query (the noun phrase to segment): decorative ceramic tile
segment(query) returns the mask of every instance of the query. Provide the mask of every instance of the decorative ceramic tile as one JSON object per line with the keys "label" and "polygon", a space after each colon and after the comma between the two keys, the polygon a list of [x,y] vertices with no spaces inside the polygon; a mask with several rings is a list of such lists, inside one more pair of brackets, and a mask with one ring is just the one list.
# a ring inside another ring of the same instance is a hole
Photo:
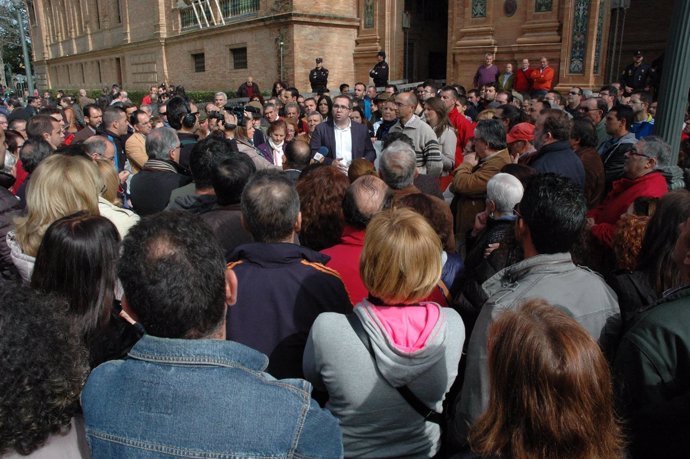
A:
{"label": "decorative ceramic tile", "polygon": [[599,13],[597,21],[595,52],[593,74],[599,74],[600,70],[601,53],[603,30],[604,21],[609,4],[608,0],[600,0]]}
{"label": "decorative ceramic tile", "polygon": [[535,12],[548,12],[552,10],[552,4],[553,4],[552,0],[536,0],[535,3]]}
{"label": "decorative ceramic tile", "polygon": [[572,28],[571,49],[569,67],[569,73],[576,74],[584,74],[584,64],[586,49],[590,0],[575,0]]}
{"label": "decorative ceramic tile", "polygon": [[365,0],[364,5],[364,28],[374,28],[374,16],[375,4],[374,0]]}
{"label": "decorative ceramic tile", "polygon": [[482,17],[486,17],[487,5],[486,0],[472,0],[472,17],[475,18]]}

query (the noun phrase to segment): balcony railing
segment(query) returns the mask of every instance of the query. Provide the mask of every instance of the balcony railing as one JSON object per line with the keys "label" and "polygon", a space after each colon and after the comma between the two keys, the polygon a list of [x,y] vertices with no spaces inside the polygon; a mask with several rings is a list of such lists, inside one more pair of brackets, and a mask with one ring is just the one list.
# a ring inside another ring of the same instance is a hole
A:
{"label": "balcony railing", "polygon": [[181,28],[184,31],[199,28],[205,28],[224,25],[226,21],[231,21],[243,17],[257,13],[260,5],[260,0],[191,0],[191,4],[187,1],[180,1],[187,6],[178,7],[180,12]]}

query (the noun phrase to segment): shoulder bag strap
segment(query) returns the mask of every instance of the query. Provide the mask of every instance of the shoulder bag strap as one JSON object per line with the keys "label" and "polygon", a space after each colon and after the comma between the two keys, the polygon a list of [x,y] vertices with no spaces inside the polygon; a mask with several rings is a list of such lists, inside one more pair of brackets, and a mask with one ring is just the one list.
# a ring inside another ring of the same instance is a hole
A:
{"label": "shoulder bag strap", "polygon": [[[395,388],[411,407],[427,421],[441,425],[443,419],[442,414],[435,411],[429,408],[415,396],[407,386],[404,386]],[[353,313],[345,316],[359,338],[362,342],[369,353],[374,359],[374,354],[371,345],[370,339],[357,315]]]}

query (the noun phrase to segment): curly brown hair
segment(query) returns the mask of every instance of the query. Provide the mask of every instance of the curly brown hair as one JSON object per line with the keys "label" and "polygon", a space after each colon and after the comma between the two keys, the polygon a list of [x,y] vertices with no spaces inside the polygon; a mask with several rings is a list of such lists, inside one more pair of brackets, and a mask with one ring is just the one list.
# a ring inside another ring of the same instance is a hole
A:
{"label": "curly brown hair", "polygon": [[620,218],[617,224],[616,231],[614,236],[613,247],[616,259],[617,268],[627,270],[635,270],[639,253],[641,249],[643,239],[650,217],[648,216],[629,215],[624,218]]}
{"label": "curly brown hair", "polygon": [[2,285],[3,293],[0,299],[0,347],[4,351],[0,363],[0,455],[11,449],[23,455],[30,454],[44,444],[50,435],[68,430],[71,419],[79,410],[79,395],[88,371],[87,354],[73,323],[67,316],[67,305],[51,295],[42,295],[27,287],[9,284]]}
{"label": "curly brown hair", "polygon": [[302,217],[302,224],[299,236],[302,245],[317,251],[330,247],[339,242],[344,226],[344,217],[342,203],[347,189],[350,183],[348,178],[334,166],[324,166],[311,169],[308,173],[302,175],[295,186],[300,197],[300,206]]}

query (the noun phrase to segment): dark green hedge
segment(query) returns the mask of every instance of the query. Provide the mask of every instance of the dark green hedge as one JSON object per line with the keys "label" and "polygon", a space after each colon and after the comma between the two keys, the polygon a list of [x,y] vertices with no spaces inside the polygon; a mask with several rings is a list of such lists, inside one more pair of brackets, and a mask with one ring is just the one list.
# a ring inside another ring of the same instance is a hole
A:
{"label": "dark green hedge", "polygon": [[[205,103],[214,101],[214,96],[217,91],[187,91],[187,95],[192,101]],[[127,91],[129,99],[135,104],[139,106],[144,96],[148,95],[148,91],[132,90],[134,91]],[[103,94],[100,90],[91,90],[87,92],[87,96],[96,100]],[[69,90],[64,92],[76,100],[78,99],[78,90]],[[225,91],[229,98],[233,98],[236,97],[236,91]]]}

